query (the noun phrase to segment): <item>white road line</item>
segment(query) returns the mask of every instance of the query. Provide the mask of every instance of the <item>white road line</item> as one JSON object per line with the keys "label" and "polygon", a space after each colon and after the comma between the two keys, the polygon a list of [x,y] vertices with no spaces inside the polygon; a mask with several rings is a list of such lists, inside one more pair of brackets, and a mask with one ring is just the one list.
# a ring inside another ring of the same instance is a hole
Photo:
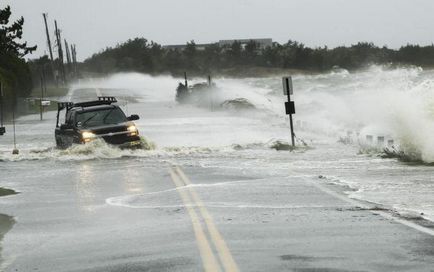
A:
{"label": "white road line", "polygon": [[350,204],[356,206],[363,208],[374,214],[377,214],[387,219],[392,220],[396,222],[409,227],[418,231],[429,235],[434,236],[434,230],[417,224],[408,220],[400,218],[389,213],[384,211],[374,210],[370,210],[372,207],[350,198],[340,194],[320,184],[306,178],[303,178],[306,182],[311,184],[320,190],[332,196]]}

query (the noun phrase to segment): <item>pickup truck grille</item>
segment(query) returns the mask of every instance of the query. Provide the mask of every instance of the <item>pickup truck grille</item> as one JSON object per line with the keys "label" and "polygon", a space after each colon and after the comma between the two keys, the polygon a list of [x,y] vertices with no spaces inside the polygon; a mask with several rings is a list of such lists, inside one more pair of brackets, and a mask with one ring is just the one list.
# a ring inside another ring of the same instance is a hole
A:
{"label": "pickup truck grille", "polygon": [[102,135],[112,133],[117,133],[127,131],[127,128],[124,126],[120,126],[122,127],[116,127],[100,129],[94,131],[94,133],[98,135]]}
{"label": "pickup truck grille", "polygon": [[118,144],[122,144],[128,142],[132,140],[128,135],[129,134],[117,134],[119,135],[108,136],[104,136],[102,137],[107,143],[116,145]]}

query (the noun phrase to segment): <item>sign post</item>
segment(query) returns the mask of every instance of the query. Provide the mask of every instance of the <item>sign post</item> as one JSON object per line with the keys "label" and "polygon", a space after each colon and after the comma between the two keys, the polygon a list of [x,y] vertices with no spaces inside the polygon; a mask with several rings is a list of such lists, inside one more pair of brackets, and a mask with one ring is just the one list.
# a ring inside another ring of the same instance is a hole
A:
{"label": "sign post", "polygon": [[286,114],[288,114],[289,115],[291,136],[292,146],[295,147],[295,136],[293,127],[293,123],[292,114],[295,114],[295,104],[291,99],[290,97],[293,93],[293,88],[292,79],[289,75],[289,77],[283,77],[282,79],[283,87],[283,91],[285,95],[287,95],[288,100],[285,104],[285,108]]}
{"label": "sign post", "polygon": [[1,80],[0,82],[0,136],[5,134],[6,130],[4,126],[3,128],[3,114],[4,116],[3,109],[3,95],[4,97],[3,90],[3,86]]}
{"label": "sign post", "polygon": [[43,100],[44,94],[43,96],[44,92],[44,78],[42,72],[41,74],[40,81],[41,85],[41,89],[40,106],[40,119],[42,122],[43,118]]}
{"label": "sign post", "polygon": [[16,134],[15,117],[15,104],[13,105],[12,114],[13,130],[13,141],[14,147],[12,153],[14,155],[18,155],[19,153],[19,151],[16,146]]}

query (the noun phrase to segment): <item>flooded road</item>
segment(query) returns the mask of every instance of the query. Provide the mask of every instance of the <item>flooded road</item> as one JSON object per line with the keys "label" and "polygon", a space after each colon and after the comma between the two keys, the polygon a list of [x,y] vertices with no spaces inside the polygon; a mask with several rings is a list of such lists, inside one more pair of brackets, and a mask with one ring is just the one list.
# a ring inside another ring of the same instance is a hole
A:
{"label": "flooded road", "polygon": [[[359,103],[344,107],[346,102],[355,100],[362,91],[370,94],[364,102],[377,95],[378,104],[384,103],[390,88],[404,93],[415,86],[423,87],[424,100],[430,92],[431,73],[415,70],[382,71],[379,78],[373,78],[379,68],[356,74],[342,72],[325,75],[295,77],[296,132],[300,148],[293,152],[278,152],[272,147],[289,140],[289,129],[283,113],[283,98],[279,79],[222,79],[216,83],[222,90],[212,101],[213,105],[178,105],[174,99],[177,80],[170,77],[153,77],[136,74],[115,75],[106,79],[83,81],[72,87],[68,98],[72,101],[94,99],[99,94],[116,96],[127,115],[139,113],[141,119],[135,123],[151,150],[121,150],[98,141],[64,150],[54,149],[55,112],[46,113],[44,122],[38,121],[38,115],[23,116],[17,122],[19,156],[11,156],[11,134],[0,137],[0,159],[1,187],[14,189],[21,194],[0,198],[1,213],[13,216],[16,223],[2,240],[2,269],[6,271],[224,271],[337,271],[429,271],[434,263],[434,235],[430,221],[434,216],[432,167],[425,164],[406,163],[378,157],[378,146],[360,153],[366,135],[391,137],[406,151],[411,146],[423,161],[430,162],[429,142],[404,134],[393,126],[383,124],[393,116],[393,108],[371,107],[370,111],[383,117],[375,119],[370,116],[359,117]],[[218,109],[221,102],[243,97],[255,106],[254,110]],[[395,86],[383,84],[404,77],[408,80]],[[338,143],[345,136],[349,144]]]}

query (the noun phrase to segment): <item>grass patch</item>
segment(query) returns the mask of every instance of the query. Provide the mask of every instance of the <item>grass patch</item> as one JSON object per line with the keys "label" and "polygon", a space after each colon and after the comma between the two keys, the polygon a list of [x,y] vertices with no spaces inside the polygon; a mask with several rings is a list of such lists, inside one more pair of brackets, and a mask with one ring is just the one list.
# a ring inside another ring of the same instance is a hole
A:
{"label": "grass patch", "polygon": [[2,188],[0,186],[0,197],[2,196],[13,195],[18,193],[13,190],[4,188]]}

